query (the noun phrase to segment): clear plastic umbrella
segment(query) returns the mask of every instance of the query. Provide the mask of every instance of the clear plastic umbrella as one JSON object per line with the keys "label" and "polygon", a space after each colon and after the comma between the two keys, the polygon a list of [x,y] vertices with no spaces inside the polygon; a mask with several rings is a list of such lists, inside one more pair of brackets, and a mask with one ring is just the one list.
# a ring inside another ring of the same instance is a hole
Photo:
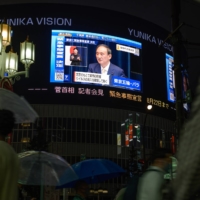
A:
{"label": "clear plastic umbrella", "polygon": [[20,163],[20,173],[18,182],[21,184],[28,185],[45,185],[54,186],[59,185],[59,182],[60,178],[67,169],[68,173],[66,177],[67,180],[72,181],[77,180],[77,176],[70,164],[61,157],[55,154],[48,153],[44,151],[27,151],[18,154],[19,159]]}
{"label": "clear plastic umbrella", "polygon": [[6,109],[11,111],[14,113],[16,121],[16,123],[28,123],[35,122],[36,118],[38,118],[38,115],[33,109],[30,105],[24,98],[19,96],[13,92],[6,89],[0,88],[0,109]]}
{"label": "clear plastic umbrella", "polygon": [[19,158],[20,164],[20,171],[18,183],[25,185],[40,185],[40,199],[42,200],[43,198],[43,187],[44,185],[53,186],[61,185],[60,180],[61,177],[67,169],[68,174],[64,177],[69,181],[72,182],[78,179],[77,175],[76,174],[70,164],[61,157],[55,154],[48,153],[44,151],[28,151],[17,154]]}

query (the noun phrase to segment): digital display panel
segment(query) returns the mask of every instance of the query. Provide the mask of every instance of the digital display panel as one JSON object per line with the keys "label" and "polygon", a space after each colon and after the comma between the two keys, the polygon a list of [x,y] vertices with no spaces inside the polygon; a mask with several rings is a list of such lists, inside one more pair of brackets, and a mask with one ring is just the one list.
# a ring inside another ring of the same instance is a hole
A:
{"label": "digital display panel", "polygon": [[165,55],[166,61],[166,73],[167,89],[167,100],[174,103],[175,101],[175,90],[174,73],[173,66],[174,60],[172,56],[168,54]]}
{"label": "digital display panel", "polygon": [[[87,32],[67,30],[52,30],[51,41],[50,75],[50,83],[66,83],[91,84],[102,85],[121,88],[129,89],[131,90],[142,91],[142,44],[135,41],[113,36],[109,35]],[[110,64],[108,67],[106,74],[102,74],[102,69],[96,54],[96,47],[101,44],[105,45],[110,48],[111,52]],[[120,75],[119,71],[122,71],[124,75]]]}
{"label": "digital display panel", "polygon": [[[40,6],[42,15],[34,11],[38,8],[38,4],[31,5],[32,9],[28,9],[30,5],[15,5],[12,13],[5,12],[11,7],[4,6],[1,13],[1,19],[6,19],[7,23],[11,25],[12,29],[12,47],[19,55],[20,49],[19,42],[23,42],[28,34],[31,42],[35,43],[35,62],[30,66],[29,73],[29,78],[21,77],[20,81],[15,81],[13,88],[16,93],[23,96],[32,104],[46,104],[44,103],[96,106],[98,101],[98,106],[103,107],[127,109],[133,109],[138,112],[146,112],[146,104],[152,104],[154,107],[152,114],[166,117],[172,120],[172,115],[175,116],[175,110],[174,106],[175,96],[172,79],[172,89],[166,79],[166,53],[168,57],[167,61],[170,67],[170,59],[173,52],[172,46],[166,42],[161,46],[159,46],[164,40],[169,33],[161,27],[137,17],[124,14],[108,10],[85,7],[75,14],[74,11],[78,7],[71,5],[64,5],[56,4],[50,5],[46,10],[46,4]],[[101,74],[101,68],[95,71],[92,68],[97,61],[96,48],[100,44],[108,45],[112,52],[111,63],[119,68],[123,72],[124,76],[120,76],[113,73]],[[20,72],[24,70],[24,66],[20,61],[18,68]],[[171,91],[171,97],[170,102],[167,93],[167,88],[166,84],[168,84],[168,95]],[[6,53],[11,48],[7,45]],[[105,15],[95,15],[103,12]],[[167,77],[171,78],[170,72]],[[98,20],[98,26],[95,25]]]}
{"label": "digital display panel", "polygon": [[[174,59],[171,55],[167,54],[166,55],[166,69],[167,91],[167,100],[173,103],[175,103],[176,99],[175,88],[175,77],[173,68],[174,66]],[[187,94],[189,91],[190,90],[189,83],[188,73],[186,69],[183,68],[183,66],[181,66],[182,70],[182,94],[183,102],[184,100],[183,106],[185,110],[189,111],[189,108],[190,106],[187,101],[186,103]]]}

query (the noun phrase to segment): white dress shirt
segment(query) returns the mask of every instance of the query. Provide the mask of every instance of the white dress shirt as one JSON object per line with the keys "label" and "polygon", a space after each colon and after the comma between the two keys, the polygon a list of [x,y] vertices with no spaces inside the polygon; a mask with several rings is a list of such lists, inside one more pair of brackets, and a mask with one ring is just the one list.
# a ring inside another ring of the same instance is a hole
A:
{"label": "white dress shirt", "polygon": [[107,74],[109,69],[110,63],[110,61],[106,67],[102,67],[101,65],[101,74]]}

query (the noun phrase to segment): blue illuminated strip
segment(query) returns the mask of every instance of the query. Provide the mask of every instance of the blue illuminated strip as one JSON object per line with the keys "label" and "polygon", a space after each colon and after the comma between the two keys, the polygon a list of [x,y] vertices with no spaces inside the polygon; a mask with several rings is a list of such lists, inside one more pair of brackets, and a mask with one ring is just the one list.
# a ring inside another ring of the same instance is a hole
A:
{"label": "blue illuminated strip", "polygon": [[168,101],[173,102],[175,102],[175,94],[174,90],[175,88],[173,86],[174,83],[172,82],[174,81],[173,78],[173,71],[172,66],[173,68],[173,62],[172,64],[173,57],[171,55],[167,54],[166,55],[166,76],[167,80],[166,78],[167,84],[166,82],[167,88],[167,97]]}
{"label": "blue illuminated strip", "polygon": [[61,36],[66,37],[81,38],[91,40],[99,40],[104,41],[117,43],[130,46],[137,48],[142,49],[142,44],[138,42],[127,39],[122,38],[109,35],[93,33],[91,32],[85,32],[69,30],[70,31],[62,30],[52,30],[52,36]]}
{"label": "blue illuminated strip", "polygon": [[141,91],[141,85],[140,81],[135,80],[127,78],[120,77],[116,76],[113,76],[111,81],[111,85],[116,86],[128,88],[134,90],[136,90]]}

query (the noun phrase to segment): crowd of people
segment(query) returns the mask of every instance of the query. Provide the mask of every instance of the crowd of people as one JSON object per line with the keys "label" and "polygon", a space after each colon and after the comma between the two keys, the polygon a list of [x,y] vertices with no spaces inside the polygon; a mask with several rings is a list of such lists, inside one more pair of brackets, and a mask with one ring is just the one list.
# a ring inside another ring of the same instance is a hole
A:
{"label": "crowd of people", "polygon": [[[172,154],[170,150],[163,148],[155,149],[151,158],[151,164],[144,172],[139,179],[137,189],[136,200],[163,200],[164,198],[170,200],[184,200],[197,199],[198,197],[200,186],[200,175],[199,171],[200,161],[200,148],[199,141],[200,137],[199,130],[200,113],[199,109],[200,105],[200,83],[197,88],[197,92],[195,100],[193,102],[190,118],[182,128],[179,146],[176,156],[178,160],[178,165],[175,178],[168,183],[167,191],[165,197],[163,195],[163,190],[165,185],[164,175],[168,172],[171,167],[171,160]],[[17,154],[10,144],[5,141],[8,134],[11,133],[15,123],[14,113],[8,110],[0,109],[0,174],[0,200],[19,200],[18,189],[19,160]],[[75,185],[76,195],[73,200],[84,200],[87,198],[89,187],[87,183],[82,180]],[[125,187],[118,196],[118,194],[116,195],[115,200],[122,200],[126,191]]]}

